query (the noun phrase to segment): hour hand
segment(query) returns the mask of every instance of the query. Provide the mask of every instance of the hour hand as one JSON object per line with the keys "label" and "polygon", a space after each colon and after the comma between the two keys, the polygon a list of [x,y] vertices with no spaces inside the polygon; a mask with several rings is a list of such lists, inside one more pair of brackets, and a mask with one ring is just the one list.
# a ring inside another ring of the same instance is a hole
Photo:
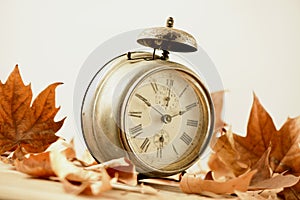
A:
{"label": "hour hand", "polygon": [[172,118],[178,116],[178,115],[182,115],[186,112],[188,111],[186,110],[184,111],[179,111],[178,113],[171,116]]}
{"label": "hour hand", "polygon": [[168,107],[170,100],[170,93],[171,91],[169,87],[168,92],[168,96],[164,99],[167,101],[166,106],[167,107]]}
{"label": "hour hand", "polygon": [[151,103],[144,97],[137,93],[134,95],[144,102],[147,106],[151,107]]}

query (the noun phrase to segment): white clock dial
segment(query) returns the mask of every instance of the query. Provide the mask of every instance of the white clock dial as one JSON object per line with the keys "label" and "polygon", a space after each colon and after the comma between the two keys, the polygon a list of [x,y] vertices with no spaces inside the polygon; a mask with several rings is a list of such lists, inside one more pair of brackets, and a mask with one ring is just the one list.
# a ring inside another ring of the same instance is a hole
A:
{"label": "white clock dial", "polygon": [[125,105],[124,122],[124,134],[129,147],[136,157],[146,165],[156,169],[160,169],[166,167],[182,160],[187,163],[191,162],[199,154],[199,144],[201,144],[204,123],[204,117],[203,100],[196,79],[191,75],[183,71],[168,69],[162,69],[149,74],[138,83],[136,84]]}

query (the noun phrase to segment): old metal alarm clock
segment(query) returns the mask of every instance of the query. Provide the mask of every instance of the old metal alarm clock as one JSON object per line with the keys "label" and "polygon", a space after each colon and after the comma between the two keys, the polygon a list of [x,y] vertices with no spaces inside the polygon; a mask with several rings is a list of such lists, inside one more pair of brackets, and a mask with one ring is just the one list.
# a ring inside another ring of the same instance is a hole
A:
{"label": "old metal alarm clock", "polygon": [[[181,56],[177,56],[176,52],[183,52],[188,53],[197,51],[197,45],[194,37],[184,31],[173,28],[173,18],[168,18],[166,27],[149,28],[141,31],[136,39],[141,48],[126,51],[111,58],[103,52],[100,56],[93,55],[93,63],[98,58],[105,62],[88,81],[81,99],[82,103],[80,111],[80,131],[90,152],[97,161],[102,162],[116,158],[126,156],[135,164],[137,171],[148,176],[166,176],[178,173],[186,169],[196,162],[207,147],[213,130],[214,120],[214,112],[211,98],[207,86],[203,81],[200,72],[194,69],[199,66],[194,66]],[[110,49],[109,43],[104,45],[106,49]],[[88,67],[88,61],[84,64]]]}

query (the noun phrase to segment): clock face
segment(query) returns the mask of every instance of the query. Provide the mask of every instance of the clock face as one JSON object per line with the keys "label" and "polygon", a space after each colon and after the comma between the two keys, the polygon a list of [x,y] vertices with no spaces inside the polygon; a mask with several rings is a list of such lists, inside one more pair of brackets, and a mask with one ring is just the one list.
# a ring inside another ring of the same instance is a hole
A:
{"label": "clock face", "polygon": [[198,157],[201,145],[205,137],[207,129],[207,115],[208,109],[205,103],[205,98],[201,92],[201,88],[195,77],[186,72],[181,70],[167,69],[161,69],[153,72],[147,75],[135,85],[125,104],[123,116],[123,139],[130,150],[139,161],[144,165],[154,169],[167,169],[171,170],[180,168],[190,164]]}

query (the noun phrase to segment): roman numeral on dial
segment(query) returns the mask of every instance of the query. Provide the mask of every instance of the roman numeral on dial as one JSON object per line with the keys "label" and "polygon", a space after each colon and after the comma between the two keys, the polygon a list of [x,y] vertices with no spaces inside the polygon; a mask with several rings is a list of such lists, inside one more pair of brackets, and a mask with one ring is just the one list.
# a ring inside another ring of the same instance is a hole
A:
{"label": "roman numeral on dial", "polygon": [[198,125],[198,121],[196,120],[190,120],[188,119],[186,123],[187,126],[197,127]]}
{"label": "roman numeral on dial", "polygon": [[197,102],[196,102],[194,103],[193,103],[189,105],[186,106],[186,111],[190,110],[195,107],[197,106]]}
{"label": "roman numeral on dial", "polygon": [[130,128],[129,127],[129,132],[132,136],[133,135],[134,138],[141,134],[142,134],[142,129],[143,131],[142,124],[139,124],[134,127]]}
{"label": "roman numeral on dial", "polygon": [[174,84],[174,80],[170,79],[167,79],[167,87],[168,85],[170,89],[173,85]]}
{"label": "roman numeral on dial", "polygon": [[156,153],[157,158],[162,158],[162,149],[163,151],[162,147],[158,147],[157,150],[157,155]]}
{"label": "roman numeral on dial", "polygon": [[150,83],[152,87],[152,88],[156,94],[158,91],[158,87],[156,82],[152,82]]}
{"label": "roman numeral on dial", "polygon": [[188,145],[192,142],[192,138],[185,132],[181,135],[180,139],[187,145]]}
{"label": "roman numeral on dial", "polygon": [[141,145],[140,147],[142,151],[147,152],[148,148],[150,144],[150,140],[147,138],[145,138],[145,139]]}
{"label": "roman numeral on dial", "polygon": [[135,111],[132,111],[128,112],[128,115],[132,117],[141,118],[142,116],[142,112]]}

